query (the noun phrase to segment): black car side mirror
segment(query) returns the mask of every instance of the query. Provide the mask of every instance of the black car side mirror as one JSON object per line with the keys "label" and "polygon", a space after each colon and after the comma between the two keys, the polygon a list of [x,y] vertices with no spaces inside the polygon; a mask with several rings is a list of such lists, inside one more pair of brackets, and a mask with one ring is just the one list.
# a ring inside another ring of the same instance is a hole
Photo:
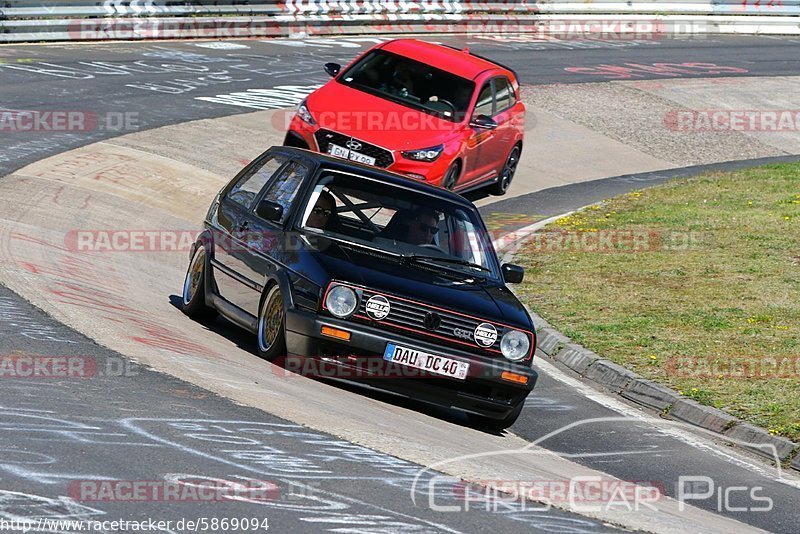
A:
{"label": "black car side mirror", "polygon": [[524,276],[524,268],[520,266],[512,264],[503,264],[501,268],[502,272],[503,278],[507,283],[522,283]]}
{"label": "black car side mirror", "polygon": [[340,71],[341,67],[340,65],[336,63],[331,62],[324,65],[324,69],[326,73],[333,77],[337,76]]}
{"label": "black car side mirror", "polygon": [[279,221],[283,214],[283,206],[274,202],[267,200],[262,200],[258,205],[256,209],[256,214],[263,219],[270,221]]}
{"label": "black car side mirror", "polygon": [[470,120],[470,126],[482,129],[491,130],[495,129],[499,126],[492,118],[486,115],[479,115]]}

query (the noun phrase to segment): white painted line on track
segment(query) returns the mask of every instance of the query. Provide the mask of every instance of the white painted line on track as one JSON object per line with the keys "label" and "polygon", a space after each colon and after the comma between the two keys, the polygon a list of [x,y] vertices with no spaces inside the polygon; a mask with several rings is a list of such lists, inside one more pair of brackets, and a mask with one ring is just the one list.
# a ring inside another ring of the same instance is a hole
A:
{"label": "white painted line on track", "polygon": [[751,459],[727,449],[722,449],[704,436],[697,435],[694,431],[705,434],[710,438],[714,438],[733,442],[728,437],[698,428],[690,427],[693,431],[688,431],[683,423],[660,418],[628,404],[612,396],[597,390],[565,372],[559,369],[545,358],[540,357],[535,360],[535,366],[550,377],[568,386],[586,398],[606,408],[637,421],[654,426],[657,432],[668,435],[698,449],[735,464],[754,473],[776,482],[800,489],[800,479],[778,467],[771,468],[760,462]]}

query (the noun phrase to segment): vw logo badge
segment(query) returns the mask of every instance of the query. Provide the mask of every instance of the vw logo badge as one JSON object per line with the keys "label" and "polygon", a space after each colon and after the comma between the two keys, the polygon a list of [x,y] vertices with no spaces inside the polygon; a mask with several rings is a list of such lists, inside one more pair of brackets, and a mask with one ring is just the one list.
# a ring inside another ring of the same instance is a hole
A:
{"label": "vw logo badge", "polygon": [[346,144],[347,147],[352,150],[359,150],[362,148],[362,144],[354,139],[350,139]]}
{"label": "vw logo badge", "polygon": [[437,330],[441,324],[441,317],[437,313],[433,312],[429,312],[425,314],[424,320],[424,324],[425,328],[431,331]]}

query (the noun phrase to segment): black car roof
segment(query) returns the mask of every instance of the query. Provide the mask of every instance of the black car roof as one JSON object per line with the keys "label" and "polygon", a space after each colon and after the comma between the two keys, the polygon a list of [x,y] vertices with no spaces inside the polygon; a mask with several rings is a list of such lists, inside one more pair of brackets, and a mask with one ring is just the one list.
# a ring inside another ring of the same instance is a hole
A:
{"label": "black car roof", "polygon": [[462,196],[447,190],[432,186],[390,171],[309,150],[299,148],[282,146],[274,146],[270,150],[274,152],[278,151],[288,154],[301,155],[306,159],[314,161],[319,167],[344,172],[352,172],[372,178],[380,179],[385,182],[421,192],[428,195],[437,197],[446,201],[463,205],[474,208],[473,204]]}

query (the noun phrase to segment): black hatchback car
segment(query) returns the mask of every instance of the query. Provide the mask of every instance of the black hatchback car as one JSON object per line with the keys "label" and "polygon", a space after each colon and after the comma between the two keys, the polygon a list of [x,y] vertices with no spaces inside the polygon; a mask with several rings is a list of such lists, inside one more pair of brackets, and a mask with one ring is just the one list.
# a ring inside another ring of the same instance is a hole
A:
{"label": "black hatchback car", "polygon": [[257,335],[258,353],[269,361],[285,355],[286,369],[362,385],[466,412],[477,425],[497,429],[507,428],[516,420],[538,376],[531,366],[537,339],[532,322],[524,307],[504,284],[523,280],[522,268],[508,264],[501,266],[476,206],[461,196],[382,170],[296,148],[272,147],[242,170],[215,198],[205,218],[204,229],[193,247],[183,290],[183,311],[194,318],[219,314]]}

